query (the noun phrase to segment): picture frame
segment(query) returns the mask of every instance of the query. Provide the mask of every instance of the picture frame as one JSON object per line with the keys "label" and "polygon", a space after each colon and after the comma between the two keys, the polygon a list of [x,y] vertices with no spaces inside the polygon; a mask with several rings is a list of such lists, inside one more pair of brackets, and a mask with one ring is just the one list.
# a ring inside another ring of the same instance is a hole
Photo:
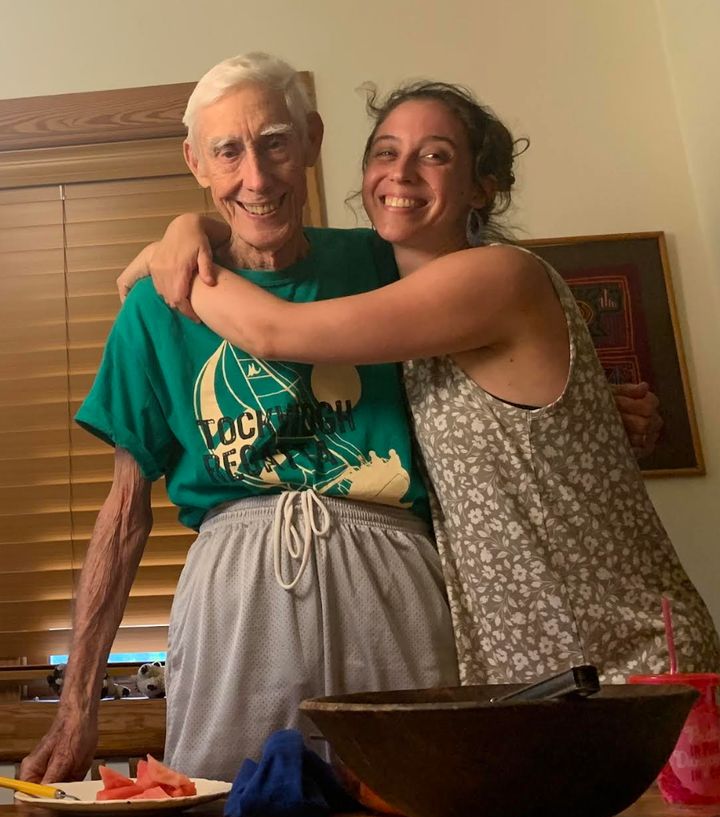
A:
{"label": "picture frame", "polygon": [[664,424],[655,450],[640,463],[644,475],[648,477],[704,475],[705,469],[673,291],[664,232],[633,233],[536,239],[520,242],[552,265],[568,283],[586,320],[601,362],[610,381],[615,383],[647,381],[660,402],[660,412]]}

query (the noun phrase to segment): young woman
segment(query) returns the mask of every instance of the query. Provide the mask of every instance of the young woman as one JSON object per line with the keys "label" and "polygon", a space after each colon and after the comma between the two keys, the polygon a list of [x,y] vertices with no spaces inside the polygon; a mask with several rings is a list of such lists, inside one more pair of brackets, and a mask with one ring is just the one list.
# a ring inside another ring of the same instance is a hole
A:
{"label": "young woman", "polygon": [[[229,270],[217,269],[215,286],[195,279],[190,301],[199,318],[232,343],[258,357],[316,363],[366,363],[405,361],[405,382],[417,436],[436,495],[434,522],[454,623],[461,678],[464,683],[526,681],[574,663],[595,662],[607,681],[619,681],[631,673],[668,669],[661,613],[662,595],[671,597],[681,665],[686,670],[720,670],[720,649],[710,616],[684,571],[650,501],[582,316],[562,278],[538,257],[516,246],[489,242],[493,215],[508,203],[513,182],[513,140],[506,127],[462,89],[440,83],[419,83],[398,89],[378,108],[363,159],[363,204],[378,234],[392,244],[401,280],[373,292],[308,304],[282,301]],[[156,281],[159,291],[178,303],[176,282]],[[181,254],[197,257],[201,240],[193,233]]]}

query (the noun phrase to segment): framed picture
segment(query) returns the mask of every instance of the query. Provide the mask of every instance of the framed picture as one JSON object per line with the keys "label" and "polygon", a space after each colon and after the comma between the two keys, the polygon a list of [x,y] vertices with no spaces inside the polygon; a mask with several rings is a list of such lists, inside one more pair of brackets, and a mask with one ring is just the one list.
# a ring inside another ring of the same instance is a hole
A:
{"label": "framed picture", "polygon": [[609,381],[615,383],[647,381],[659,400],[664,425],[655,451],[640,463],[645,476],[700,475],[705,473],[704,465],[678,323],[664,236],[662,232],[538,239],[522,242],[547,261],[565,278],[578,302]]}

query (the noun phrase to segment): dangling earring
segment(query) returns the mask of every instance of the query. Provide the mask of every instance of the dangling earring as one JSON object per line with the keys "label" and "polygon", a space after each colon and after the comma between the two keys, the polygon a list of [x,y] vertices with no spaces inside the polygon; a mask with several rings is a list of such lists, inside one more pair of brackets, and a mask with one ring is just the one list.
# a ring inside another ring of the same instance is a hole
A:
{"label": "dangling earring", "polygon": [[477,210],[473,208],[469,211],[466,224],[466,238],[469,246],[474,247],[484,244],[484,227],[481,216]]}

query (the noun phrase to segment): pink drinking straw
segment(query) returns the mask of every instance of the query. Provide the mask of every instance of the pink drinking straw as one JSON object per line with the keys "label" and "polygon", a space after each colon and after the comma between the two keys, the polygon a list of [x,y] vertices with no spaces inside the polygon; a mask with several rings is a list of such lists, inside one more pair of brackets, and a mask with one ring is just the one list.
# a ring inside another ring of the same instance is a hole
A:
{"label": "pink drinking straw", "polygon": [[671,675],[677,673],[677,659],[674,640],[672,620],[671,601],[667,596],[662,596],[662,611],[670,664],[669,671]]}

